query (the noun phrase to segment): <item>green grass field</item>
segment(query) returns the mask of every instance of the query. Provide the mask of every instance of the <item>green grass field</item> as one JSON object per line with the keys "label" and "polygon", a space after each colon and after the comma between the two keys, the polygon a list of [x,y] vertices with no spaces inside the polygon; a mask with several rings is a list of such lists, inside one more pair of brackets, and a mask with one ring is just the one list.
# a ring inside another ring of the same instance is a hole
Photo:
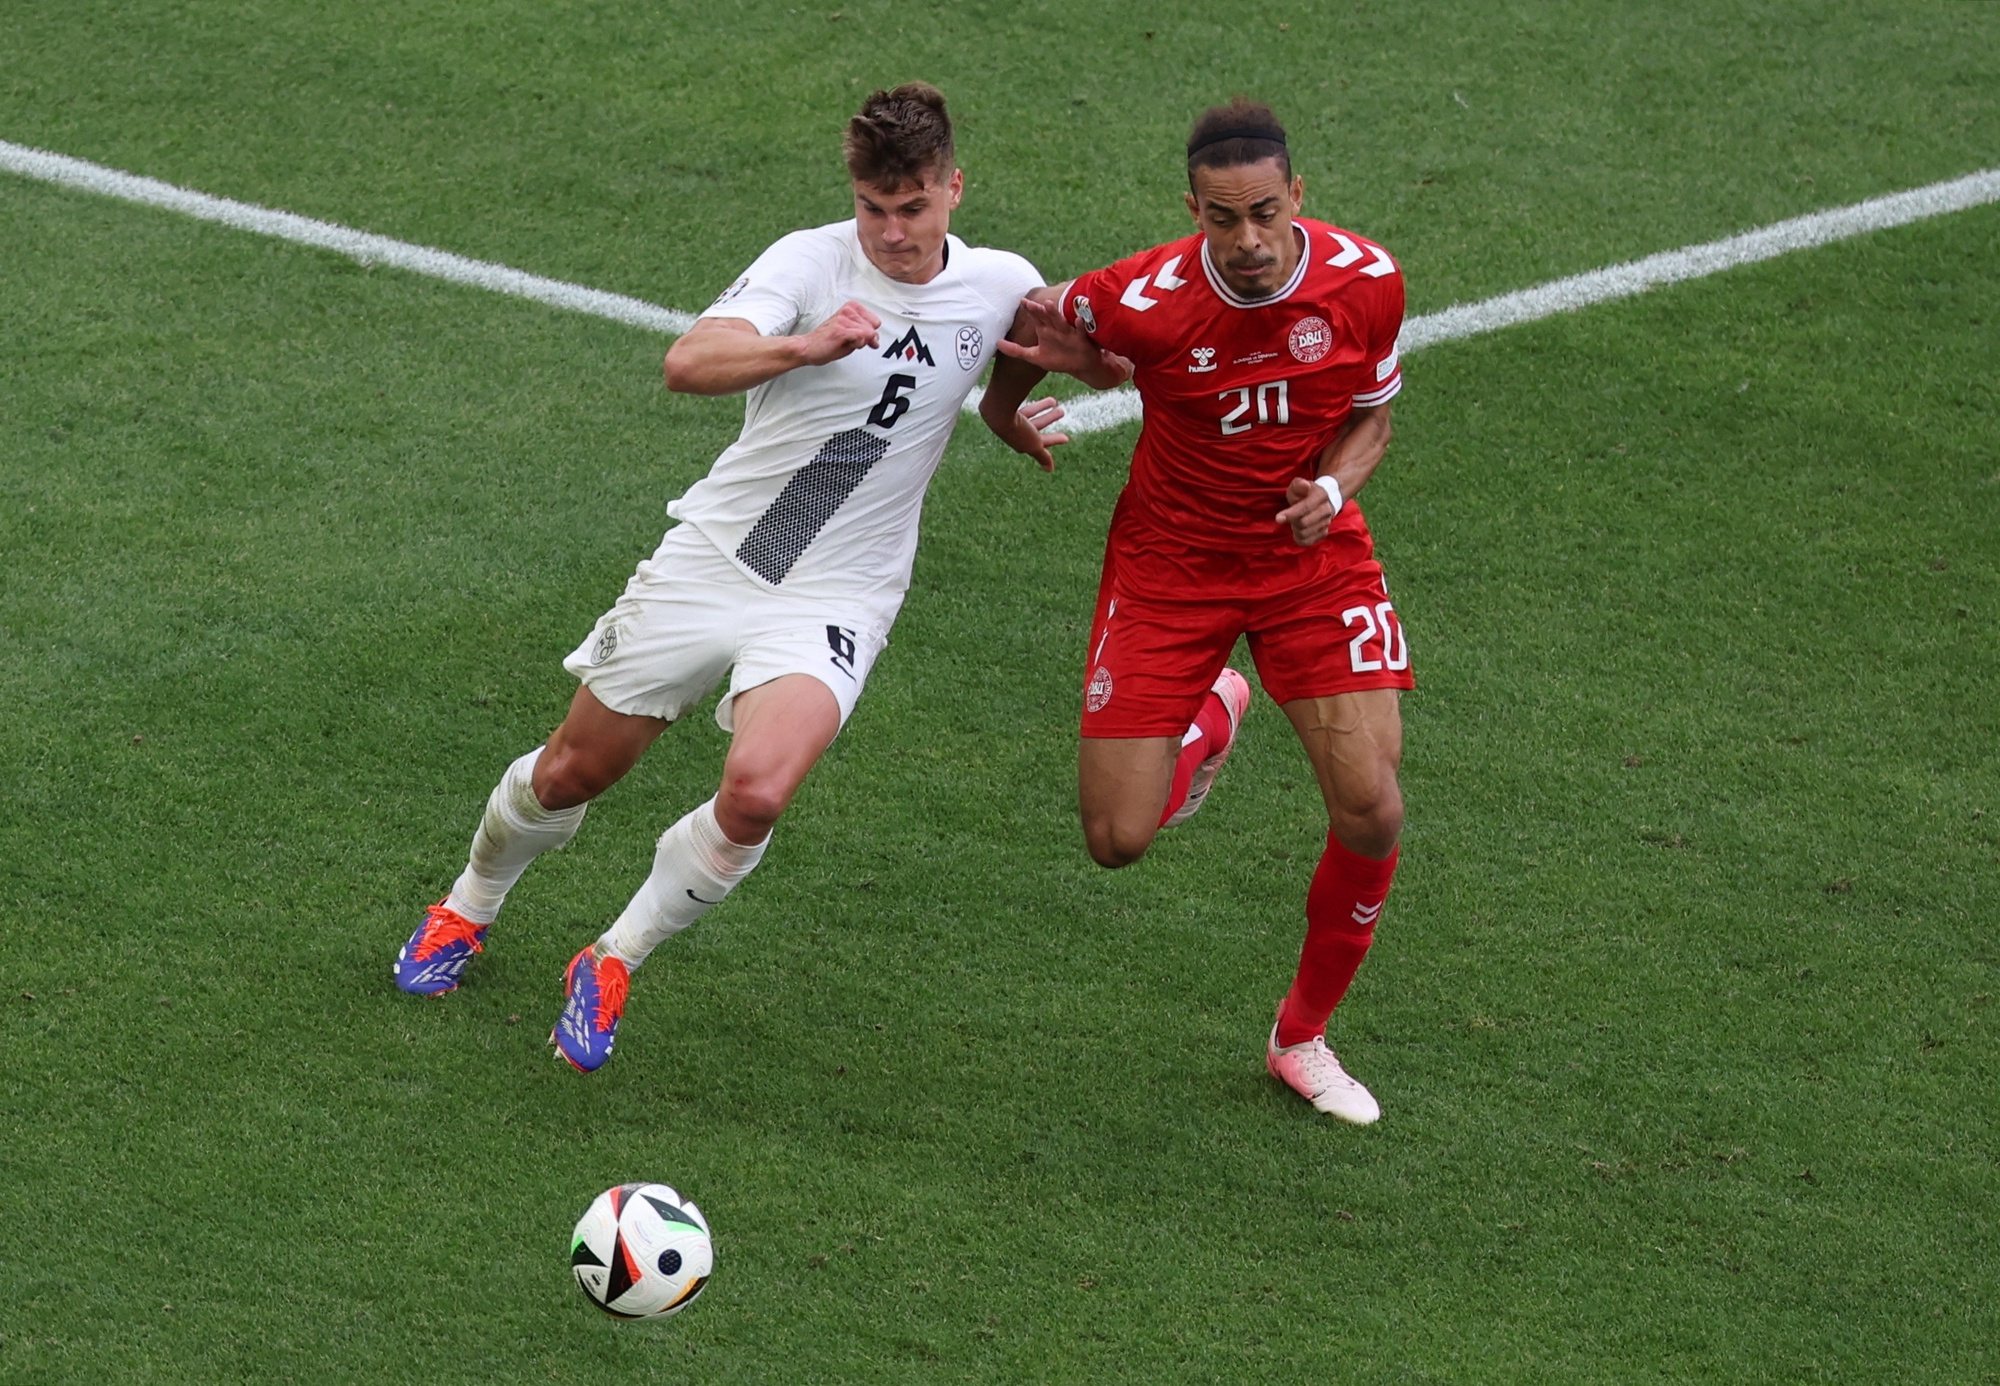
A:
{"label": "green grass field", "polygon": [[[667,396],[647,333],[0,174],[0,1096],[0,1381],[2000,1381],[2000,952],[2000,205],[1971,210],[1411,356],[1391,456],[1364,499],[1414,648],[1404,865],[1370,960],[1330,1037],[1387,1111],[1365,1132],[1320,1122],[1261,1072],[1269,1009],[1289,978],[1325,817],[1284,718],[1262,702],[1207,810],[1130,872],[1091,867],[1074,822],[1074,720],[1098,546],[1135,429],[1081,437],[1046,478],[967,423],[933,489],[914,591],[861,707],[740,894],[640,972],[616,1063],[586,1082],[547,1055],[562,967],[642,879],[657,832],[712,791],[724,741],[705,711],[686,720],[521,885],[462,991],[420,1004],[389,984],[396,946],[455,873],[494,778],[557,721],[573,686],[559,666],[741,419],[735,404]],[[837,131],[865,89],[923,75],[953,97],[969,191],[955,230],[1067,275],[1180,232],[1178,141],[1203,104],[1249,90],[1289,118],[1308,207],[1396,250],[1416,313],[2000,164],[2000,7],[1982,4],[1337,4],[1236,15],[1174,2],[1080,14],[1060,5],[364,4],[140,0],[120,6],[12,4],[0,18],[0,139],[695,310],[779,232],[846,216]],[[615,1325],[581,1301],[566,1269],[569,1226],[599,1188],[638,1177],[676,1183],[711,1214],[720,1264],[703,1302],[664,1328]]]}

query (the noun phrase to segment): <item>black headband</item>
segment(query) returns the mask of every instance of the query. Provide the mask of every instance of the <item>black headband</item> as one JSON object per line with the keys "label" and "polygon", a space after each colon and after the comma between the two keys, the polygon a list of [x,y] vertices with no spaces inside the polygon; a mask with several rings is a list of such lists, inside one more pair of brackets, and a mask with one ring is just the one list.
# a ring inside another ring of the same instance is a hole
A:
{"label": "black headband", "polygon": [[1239,139],[1258,140],[1285,146],[1285,137],[1282,131],[1274,127],[1229,127],[1209,134],[1196,142],[1191,141],[1187,149],[1187,156],[1191,159],[1203,149],[1226,141]]}

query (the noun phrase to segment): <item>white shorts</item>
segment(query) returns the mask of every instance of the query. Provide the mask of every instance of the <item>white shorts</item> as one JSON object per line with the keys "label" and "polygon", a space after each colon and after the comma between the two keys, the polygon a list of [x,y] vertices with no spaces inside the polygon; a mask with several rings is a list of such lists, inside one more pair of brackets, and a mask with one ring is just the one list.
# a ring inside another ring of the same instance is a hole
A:
{"label": "white shorts", "polygon": [[612,711],[675,721],[731,673],[729,691],[716,708],[716,721],[726,731],[733,731],[732,704],[737,695],[784,675],[807,674],[821,681],[835,695],[843,725],[852,712],[872,666],[884,647],[900,601],[801,599],[748,578],[692,524],[671,528],[651,558],[640,563],[620,597],[563,665]]}

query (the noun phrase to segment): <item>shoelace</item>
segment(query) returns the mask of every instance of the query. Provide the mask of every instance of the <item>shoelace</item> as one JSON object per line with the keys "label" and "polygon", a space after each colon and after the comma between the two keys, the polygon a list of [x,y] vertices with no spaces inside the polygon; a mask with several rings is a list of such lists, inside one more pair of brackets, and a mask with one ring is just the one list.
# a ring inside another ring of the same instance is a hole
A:
{"label": "shoelace", "polygon": [[1312,1080],[1324,1088],[1352,1082],[1339,1063],[1337,1057],[1324,1042],[1323,1038],[1316,1038],[1302,1055]]}
{"label": "shoelace", "polygon": [[484,951],[477,933],[482,926],[440,905],[431,907],[426,916],[424,934],[414,954],[414,961],[424,961],[446,947],[456,944],[468,944],[473,953]]}
{"label": "shoelace", "polygon": [[595,1029],[601,1032],[609,1030],[620,1018],[625,1007],[629,990],[629,972],[623,961],[612,956],[596,961],[593,966],[599,992],[594,1023]]}

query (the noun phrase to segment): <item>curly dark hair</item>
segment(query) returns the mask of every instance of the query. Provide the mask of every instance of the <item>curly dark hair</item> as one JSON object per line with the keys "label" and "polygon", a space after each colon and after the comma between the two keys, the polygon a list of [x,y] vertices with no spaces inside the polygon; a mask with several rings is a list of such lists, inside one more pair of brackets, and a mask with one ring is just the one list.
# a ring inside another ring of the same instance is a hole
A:
{"label": "curly dark hair", "polygon": [[[1196,168],[1223,168],[1255,163],[1270,159],[1278,160],[1287,181],[1292,175],[1285,131],[1268,105],[1238,96],[1228,104],[1209,108],[1195,121],[1188,139],[1188,168],[1191,188]],[[1215,138],[1227,131],[1230,137]]]}

